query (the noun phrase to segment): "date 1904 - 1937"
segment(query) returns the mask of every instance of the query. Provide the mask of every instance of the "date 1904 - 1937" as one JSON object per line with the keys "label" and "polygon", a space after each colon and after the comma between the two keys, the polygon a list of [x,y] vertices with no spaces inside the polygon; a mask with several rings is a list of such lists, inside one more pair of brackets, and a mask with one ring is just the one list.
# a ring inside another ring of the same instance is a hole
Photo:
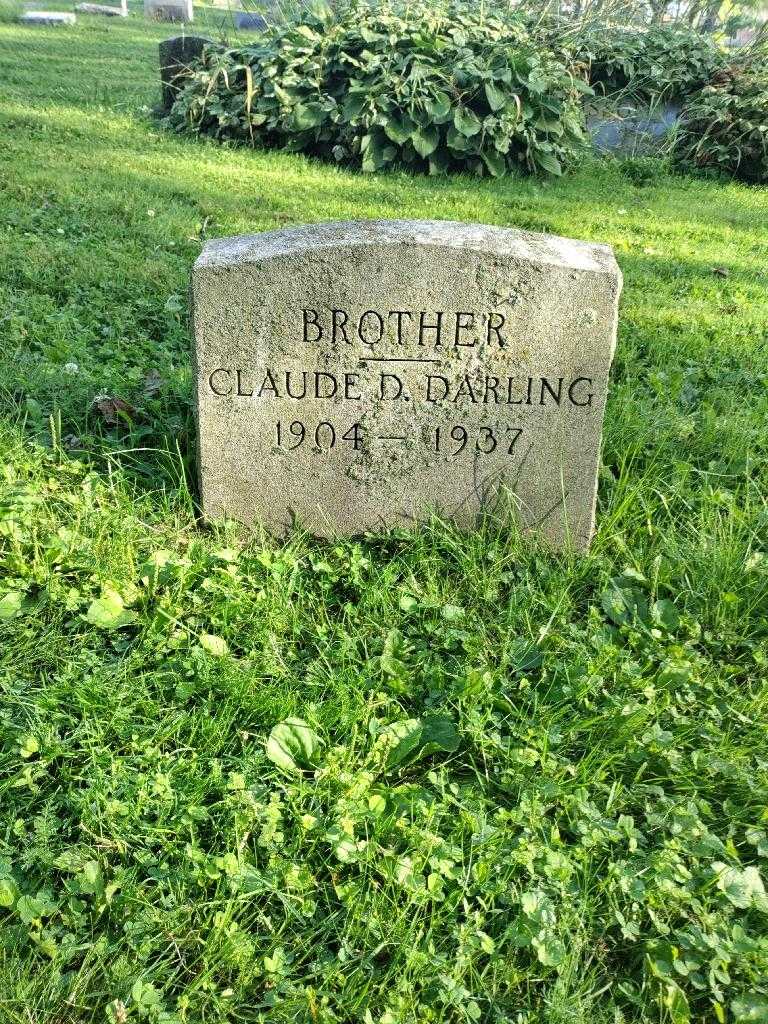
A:
{"label": "date 1904 - 1937", "polygon": [[[288,422],[278,420],[275,425],[275,439],[277,447],[288,452],[295,451],[305,445],[310,450],[317,452],[326,452],[341,445],[348,445],[352,451],[361,451],[365,441],[376,440],[383,442],[406,442],[411,434],[382,434],[374,433],[357,422],[345,429],[327,421],[321,421],[312,427],[299,420]],[[461,424],[450,426],[434,426],[424,439],[432,451],[458,457],[467,449],[478,454],[489,455],[497,451],[512,455],[524,429],[510,426],[502,427],[480,426],[467,427]]]}

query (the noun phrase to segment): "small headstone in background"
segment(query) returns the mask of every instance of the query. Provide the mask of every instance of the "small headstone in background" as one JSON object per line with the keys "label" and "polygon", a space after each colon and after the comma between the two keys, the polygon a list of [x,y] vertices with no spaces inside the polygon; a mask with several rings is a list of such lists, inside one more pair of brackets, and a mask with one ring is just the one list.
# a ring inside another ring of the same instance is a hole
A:
{"label": "small headstone in background", "polygon": [[258,12],[240,11],[234,12],[234,19],[235,25],[238,30],[256,30],[261,31],[267,26],[267,22],[264,16]]}
{"label": "small headstone in background", "polygon": [[33,26],[50,26],[73,25],[76,23],[76,15],[71,12],[45,11],[28,11],[21,15],[19,19],[21,24]]}
{"label": "small headstone in background", "polygon": [[107,4],[84,2],[75,5],[75,10],[80,13],[95,15],[100,15],[118,17],[127,17],[128,13],[127,0],[122,0],[121,6]]}
{"label": "small headstone in background", "polygon": [[192,0],[144,0],[144,13],[147,18],[159,21],[178,22],[192,22],[194,17],[193,5]]}
{"label": "small headstone in background", "polygon": [[199,57],[206,45],[211,45],[213,41],[206,37],[196,36],[177,36],[162,41],[159,45],[159,54],[161,89],[161,103],[163,110],[169,111],[173,104],[180,84],[190,64]]}
{"label": "small headstone in background", "polygon": [[282,533],[292,520],[320,535],[351,534],[419,521],[434,511],[465,526],[501,500],[511,501],[524,528],[538,530],[552,545],[585,548],[592,537],[603,414],[615,341],[621,276],[609,246],[489,226],[437,221],[376,221],[323,224],[207,242],[193,269],[193,310],[199,463],[203,508],[208,519],[227,517]]}
{"label": "small headstone in background", "polygon": [[614,109],[593,110],[587,117],[587,126],[594,146],[601,153],[611,152],[623,155],[651,155],[662,149],[671,132],[679,122],[681,107],[679,103],[667,103],[642,106],[627,104]]}

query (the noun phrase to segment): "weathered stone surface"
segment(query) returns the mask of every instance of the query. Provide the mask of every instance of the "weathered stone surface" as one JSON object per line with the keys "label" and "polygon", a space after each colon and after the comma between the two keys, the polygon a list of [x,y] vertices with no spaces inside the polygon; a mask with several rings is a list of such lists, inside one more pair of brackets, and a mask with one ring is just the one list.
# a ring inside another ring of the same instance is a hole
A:
{"label": "weathered stone surface", "polygon": [[180,22],[192,22],[194,17],[193,5],[192,0],[144,0],[144,13],[146,17],[157,21]]}
{"label": "weathered stone surface", "polygon": [[208,518],[230,517],[281,532],[294,519],[317,534],[353,533],[417,521],[434,511],[467,526],[480,511],[510,500],[525,528],[535,528],[554,545],[586,547],[592,535],[602,420],[616,333],[621,275],[609,247],[502,228],[447,222],[380,221],[325,224],[207,242],[193,269],[196,400],[203,509]]}
{"label": "weathered stone surface", "polygon": [[188,67],[201,53],[204,47],[211,44],[212,40],[199,36],[177,36],[163,41],[159,44],[159,56],[161,87],[161,103],[164,110],[170,110],[175,99],[179,83]]}
{"label": "weathered stone surface", "polygon": [[43,11],[29,11],[20,16],[19,21],[23,24],[35,26],[51,26],[72,25],[76,23],[76,16],[73,12]]}
{"label": "weathered stone surface", "polygon": [[124,17],[128,17],[127,3],[123,0],[122,6],[86,2],[75,5],[75,10],[80,13],[96,15]]}

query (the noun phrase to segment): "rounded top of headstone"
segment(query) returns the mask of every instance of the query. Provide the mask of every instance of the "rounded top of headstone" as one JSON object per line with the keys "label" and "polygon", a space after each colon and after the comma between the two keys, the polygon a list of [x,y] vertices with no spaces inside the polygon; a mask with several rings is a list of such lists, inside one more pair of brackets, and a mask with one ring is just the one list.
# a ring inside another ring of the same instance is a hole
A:
{"label": "rounded top of headstone", "polygon": [[409,245],[474,251],[588,272],[607,273],[620,276],[611,246],[503,227],[442,220],[361,220],[313,224],[207,241],[195,265],[196,269],[226,267],[235,264],[252,263],[315,251],[348,247]]}
{"label": "rounded top of headstone", "polygon": [[192,35],[178,35],[161,41],[158,47],[161,59],[168,58],[193,58],[200,54],[206,45],[213,45],[213,40],[207,37]]}

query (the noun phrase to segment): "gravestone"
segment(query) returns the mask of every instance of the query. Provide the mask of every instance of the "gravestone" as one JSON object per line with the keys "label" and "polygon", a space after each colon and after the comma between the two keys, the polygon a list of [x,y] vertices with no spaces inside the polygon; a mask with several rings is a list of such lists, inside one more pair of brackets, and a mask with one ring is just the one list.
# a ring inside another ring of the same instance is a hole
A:
{"label": "gravestone", "polygon": [[76,15],[71,12],[45,11],[28,11],[20,16],[19,21],[23,24],[33,26],[53,26],[72,25],[76,23]]}
{"label": "gravestone", "polygon": [[614,110],[604,108],[591,111],[587,118],[587,127],[594,146],[601,153],[612,152],[622,156],[650,155],[661,151],[680,118],[681,108],[679,103],[668,102],[663,104],[652,104],[644,106],[625,104]]}
{"label": "gravestone", "polygon": [[116,17],[127,17],[128,13],[127,0],[121,0],[120,6],[115,5],[87,2],[79,3],[75,5],[75,10],[80,13]]}
{"label": "gravestone", "polygon": [[192,22],[194,17],[192,0],[144,0],[144,13],[147,18],[158,21],[179,22]]}
{"label": "gravestone", "polygon": [[449,222],[374,221],[316,225],[207,242],[193,269],[193,321],[200,478],[204,514],[210,519],[229,517],[281,532],[294,520],[319,535],[350,534],[419,521],[433,510],[465,526],[480,512],[510,501],[524,528],[537,530],[553,545],[586,548],[592,536],[603,413],[616,334],[621,276],[610,247],[509,229]]}
{"label": "gravestone", "polygon": [[261,31],[267,27],[267,21],[264,15],[258,12],[246,11],[238,11],[234,13],[234,19],[235,25],[238,30],[252,30]]}
{"label": "gravestone", "polygon": [[206,45],[211,45],[213,41],[205,37],[195,36],[178,36],[159,42],[159,54],[161,89],[161,103],[163,110],[167,111],[171,109],[180,85],[190,64],[199,57]]}

